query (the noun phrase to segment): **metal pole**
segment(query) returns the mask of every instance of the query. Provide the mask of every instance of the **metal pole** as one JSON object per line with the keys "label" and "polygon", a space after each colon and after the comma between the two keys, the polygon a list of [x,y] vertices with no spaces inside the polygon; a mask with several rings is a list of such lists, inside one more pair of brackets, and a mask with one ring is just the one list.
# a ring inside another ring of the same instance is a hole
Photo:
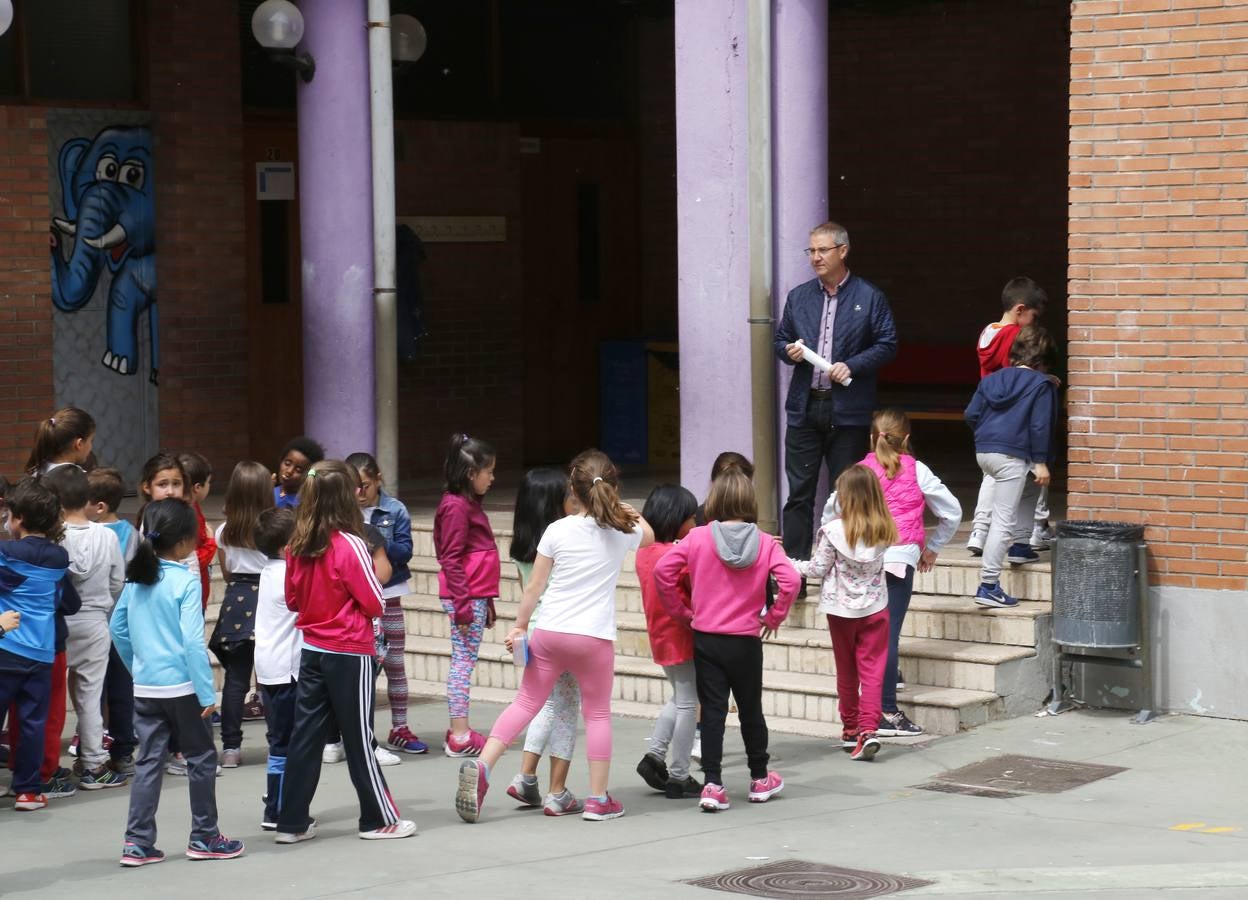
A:
{"label": "metal pole", "polygon": [[373,209],[375,402],[376,428],[376,454],[379,466],[386,479],[397,489],[399,477],[398,463],[397,356],[396,332],[397,328],[395,225],[395,184],[390,15],[389,0],[368,0],[369,58]]}
{"label": "metal pole", "polygon": [[773,239],[772,155],[771,137],[772,121],[772,0],[749,0],[747,24],[748,144],[749,315],[751,360],[752,431],[756,489],[760,527],[774,534],[779,529],[777,481],[775,369],[773,349],[774,326],[772,297]]}
{"label": "metal pole", "polygon": [[1134,724],[1145,724],[1156,717],[1154,671],[1152,663],[1151,628],[1149,620],[1149,591],[1147,561],[1147,545],[1143,541],[1137,545],[1137,581],[1139,596],[1139,661],[1142,674],[1141,681],[1141,709],[1130,721]]}

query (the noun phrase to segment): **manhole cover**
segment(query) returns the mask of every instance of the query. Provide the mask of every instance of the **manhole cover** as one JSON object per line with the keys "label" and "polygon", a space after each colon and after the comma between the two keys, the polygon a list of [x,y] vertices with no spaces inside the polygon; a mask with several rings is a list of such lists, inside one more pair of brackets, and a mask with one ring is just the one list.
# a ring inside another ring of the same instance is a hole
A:
{"label": "manhole cover", "polygon": [[830,866],[796,860],[787,860],[688,881],[691,885],[718,891],[785,900],[832,897],[847,899],[878,897],[927,885],[931,882],[918,879],[875,872]]}
{"label": "manhole cover", "polygon": [[1018,796],[1022,793],[1059,793],[1126,771],[1121,767],[1067,761],[1016,755],[1002,755],[937,775],[936,782],[915,786],[922,789],[971,794],[975,796],[1000,797]]}

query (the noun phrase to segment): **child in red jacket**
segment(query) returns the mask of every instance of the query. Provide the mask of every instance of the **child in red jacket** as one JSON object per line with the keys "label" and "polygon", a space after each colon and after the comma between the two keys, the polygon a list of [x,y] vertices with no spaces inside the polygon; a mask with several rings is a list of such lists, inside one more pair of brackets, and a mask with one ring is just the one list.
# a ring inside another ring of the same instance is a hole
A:
{"label": "child in red jacket", "polygon": [[[672,799],[700,796],[702,786],[690,775],[689,766],[696,728],[698,698],[695,679],[693,634],[687,622],[671,618],[658,596],[653,576],[657,562],[693,528],[698,506],[695,496],[681,485],[665,484],[655,488],[646,501],[642,515],[655,532],[655,543],[637,550],[635,564],[647,625],[651,655],[662,668],[673,689],[673,694],[661,711],[650,739],[650,748],[637,766],[637,772],[650,787]],[[683,605],[689,606],[687,579],[681,579],[678,588],[684,594]],[[671,766],[667,765],[669,748],[671,752]]]}
{"label": "child in red jacket", "polygon": [[493,603],[499,592],[500,558],[490,522],[480,502],[494,481],[495,453],[490,444],[462,433],[452,436],[445,465],[445,489],[434,518],[433,541],[439,565],[439,597],[451,621],[452,654],[447,686],[450,727],[445,735],[444,752],[449,757],[477,757],[485,744],[485,737],[469,727],[470,681],[485,629],[493,625],[495,614]]}
{"label": "child in red jacket", "polygon": [[373,726],[375,646],[373,620],[383,615],[382,591],[363,532],[363,521],[356,498],[358,475],[339,460],[325,460],[309,468],[300,497],[294,532],[288,547],[285,580],[285,605],[297,615],[296,626],[302,634],[303,645],[295,703],[296,713],[287,757],[276,843],[291,844],[315,837],[315,823],[308,811],[317,786],[331,714],[340,727],[349,773],[360,803],[359,838],[372,840],[408,837],[416,832],[416,823],[401,819],[375,756]]}
{"label": "child in red jacket", "polygon": [[[757,502],[752,481],[738,467],[727,470],[713,483],[704,508],[709,525],[694,529],[659,561],[653,576],[658,593],[670,617],[692,625],[697,691],[702,708],[702,764],[706,779],[699,805],[707,812],[729,809],[729,799],[722,783],[723,738],[730,693],[735,698],[751,776],[748,798],[751,802],[765,802],[784,788],[780,774],[768,769],[768,732],[762,708],[763,638],[775,632],[786,616],[800,586],[800,578],[778,542],[757,528]],[[678,582],[687,568],[693,608],[683,605]],[[765,607],[768,575],[774,576],[779,589],[773,606]]]}

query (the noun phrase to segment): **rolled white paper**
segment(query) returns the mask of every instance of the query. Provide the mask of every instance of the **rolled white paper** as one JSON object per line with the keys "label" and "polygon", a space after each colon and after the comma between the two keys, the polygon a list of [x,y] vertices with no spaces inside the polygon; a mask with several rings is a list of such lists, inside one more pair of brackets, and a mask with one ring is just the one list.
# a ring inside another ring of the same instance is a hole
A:
{"label": "rolled white paper", "polygon": [[[814,367],[828,373],[832,367],[831,363],[799,340],[797,343],[801,347],[803,359]],[[853,382],[851,377],[839,382],[845,386],[849,386]]]}

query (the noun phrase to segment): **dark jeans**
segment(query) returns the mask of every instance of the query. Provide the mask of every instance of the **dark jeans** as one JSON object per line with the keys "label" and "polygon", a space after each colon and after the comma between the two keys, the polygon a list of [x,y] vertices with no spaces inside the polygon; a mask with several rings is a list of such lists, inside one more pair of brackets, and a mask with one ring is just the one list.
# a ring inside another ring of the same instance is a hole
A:
{"label": "dark jeans", "polygon": [[730,694],[735,698],[742,735],[752,780],[766,778],[768,769],[768,731],[761,704],[763,665],[762,640],[757,637],[714,634],[694,631],[694,656],[697,691],[701,708],[702,766],[708,784],[722,784],[723,741]]}
{"label": "dark jeans", "polygon": [[105,676],[104,695],[109,734],[113,741],[109,752],[112,759],[119,760],[133,754],[138,744],[134,731],[134,709],[135,705],[133,679],[114,647],[110,645],[109,661]]}
{"label": "dark jeans", "polygon": [[41,764],[44,758],[45,734],[49,705],[53,665],[41,662],[0,649],[0,708],[9,709],[10,703],[16,708],[9,711],[18,730],[18,743],[14,752],[12,788],[14,793],[37,793],[41,785]]}
{"label": "dark jeans", "polygon": [[221,740],[223,749],[240,749],[242,740],[243,706],[250,686],[254,657],[254,641],[247,640],[238,643],[221,645],[214,649],[224,671],[221,707]]}
{"label": "dark jeans", "polygon": [[785,435],[785,472],[789,488],[789,495],[783,509],[782,523],[783,545],[788,556],[801,559],[809,558],[812,548],[815,514],[814,503],[821,465],[826,464],[830,483],[834,482],[843,470],[865,456],[868,449],[869,426],[833,426],[833,401],[811,398],[803,425],[787,427]]}
{"label": "dark jeans", "polygon": [[907,575],[902,579],[886,572],[889,619],[889,642],[882,689],[882,710],[886,713],[897,712],[896,685],[899,678],[898,658],[900,632],[910,603],[915,569],[907,565]]}
{"label": "dark jeans", "polygon": [[277,831],[297,834],[306,831],[311,820],[309,809],[319,781],[322,754],[328,731],[331,711],[341,728],[348,772],[360,805],[359,832],[367,831],[398,822],[400,814],[374,756],[373,717],[375,664],[372,657],[326,653],[305,648],[302,652],[292,736],[288,751]]}
{"label": "dark jeans", "polygon": [[268,744],[267,777],[264,818],[265,822],[276,823],[280,811],[287,757],[293,731],[297,692],[297,682],[293,680],[289,683],[278,685],[260,685],[260,691],[263,698],[267,731],[266,736]]}

